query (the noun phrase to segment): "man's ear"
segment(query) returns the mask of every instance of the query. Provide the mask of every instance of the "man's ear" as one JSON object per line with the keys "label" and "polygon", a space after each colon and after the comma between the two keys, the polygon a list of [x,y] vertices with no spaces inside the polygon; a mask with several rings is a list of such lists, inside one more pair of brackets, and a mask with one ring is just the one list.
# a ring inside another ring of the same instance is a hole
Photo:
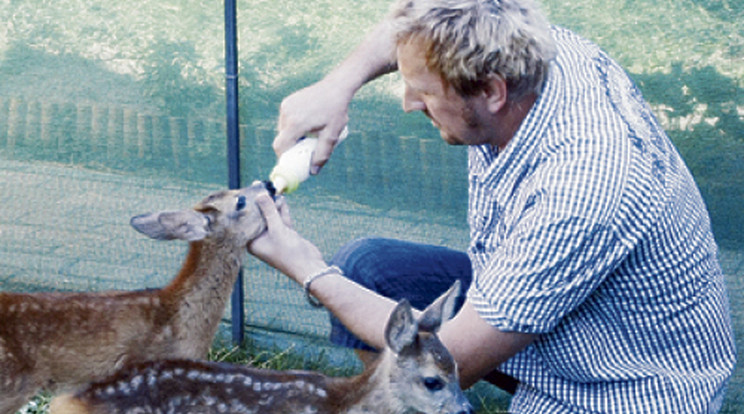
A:
{"label": "man's ear", "polygon": [[492,74],[488,76],[483,89],[483,92],[488,111],[494,114],[500,111],[506,105],[508,92],[506,82],[503,77],[495,74]]}

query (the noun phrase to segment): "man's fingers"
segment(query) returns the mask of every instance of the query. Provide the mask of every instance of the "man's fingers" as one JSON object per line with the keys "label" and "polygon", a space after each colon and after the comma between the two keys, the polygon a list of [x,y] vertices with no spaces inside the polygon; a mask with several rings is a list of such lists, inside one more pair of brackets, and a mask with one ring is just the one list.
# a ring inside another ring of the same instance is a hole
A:
{"label": "man's fingers", "polygon": [[290,213],[290,209],[288,204],[283,196],[280,196],[276,199],[275,204],[283,223],[289,227],[292,227],[292,223]]}
{"label": "man's fingers", "polygon": [[328,160],[338,144],[345,138],[348,133],[345,122],[338,127],[335,127],[328,126],[319,131],[318,138],[319,138],[311,163],[311,174],[316,175]]}
{"label": "man's fingers", "polygon": [[277,156],[279,156],[295,145],[298,140],[310,132],[314,132],[320,129],[323,125],[318,116],[314,115],[312,111],[312,104],[317,101],[313,92],[313,87],[306,87],[294,93],[287,97],[281,102],[280,107],[277,128],[277,133],[272,146]]}
{"label": "man's fingers", "polygon": [[328,160],[329,159],[335,145],[327,140],[319,139],[316,147],[313,153],[310,168],[310,175],[317,175]]}
{"label": "man's fingers", "polygon": [[284,153],[297,143],[298,139],[302,137],[304,133],[303,131],[287,127],[279,130],[272,144],[272,147],[277,157]]}
{"label": "man's fingers", "polygon": [[277,208],[275,204],[270,195],[266,194],[260,194],[256,197],[255,201],[269,228],[284,223]]}

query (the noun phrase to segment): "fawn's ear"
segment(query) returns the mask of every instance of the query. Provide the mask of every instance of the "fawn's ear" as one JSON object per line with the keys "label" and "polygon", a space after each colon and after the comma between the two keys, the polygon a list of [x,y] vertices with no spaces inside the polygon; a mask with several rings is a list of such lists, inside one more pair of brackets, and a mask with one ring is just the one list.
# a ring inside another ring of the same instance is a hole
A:
{"label": "fawn's ear", "polygon": [[398,354],[406,347],[412,344],[415,340],[418,333],[418,325],[414,319],[410,304],[406,299],[402,299],[396,306],[392,312],[388,320],[385,331],[385,337],[387,344],[394,353]]}
{"label": "fawn's ear", "polygon": [[196,241],[205,238],[209,233],[209,218],[204,214],[190,209],[188,210],[153,213],[136,216],[131,219],[130,223],[135,229],[151,238],[159,240],[167,240],[178,239],[188,241]]}
{"label": "fawn's ear", "polygon": [[438,331],[443,321],[449,320],[453,315],[456,300],[460,292],[460,281],[456,280],[454,284],[443,294],[438,298],[423,311],[418,323],[420,330],[434,333]]}

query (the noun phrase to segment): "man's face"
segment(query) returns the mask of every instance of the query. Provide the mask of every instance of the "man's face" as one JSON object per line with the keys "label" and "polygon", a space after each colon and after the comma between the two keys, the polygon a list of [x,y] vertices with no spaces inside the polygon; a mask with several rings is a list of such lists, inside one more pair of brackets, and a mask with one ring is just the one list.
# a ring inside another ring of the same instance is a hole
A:
{"label": "man's face", "polygon": [[433,125],[439,130],[443,140],[452,145],[475,145],[489,143],[489,129],[484,121],[485,109],[482,98],[477,95],[472,97],[464,97],[457,93],[452,86],[444,82],[441,75],[427,68],[422,41],[415,38],[400,44],[397,49],[398,68],[403,78],[405,86],[405,93],[403,99],[403,108],[406,112],[421,111],[431,120]]}

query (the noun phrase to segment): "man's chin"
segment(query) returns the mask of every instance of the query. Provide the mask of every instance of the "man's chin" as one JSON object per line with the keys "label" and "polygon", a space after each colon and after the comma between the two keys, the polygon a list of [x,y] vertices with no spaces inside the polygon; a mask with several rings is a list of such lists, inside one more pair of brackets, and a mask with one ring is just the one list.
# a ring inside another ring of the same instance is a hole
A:
{"label": "man's chin", "polygon": [[463,142],[456,138],[450,135],[449,135],[442,131],[440,131],[440,135],[441,137],[447,144],[452,145],[464,145]]}

